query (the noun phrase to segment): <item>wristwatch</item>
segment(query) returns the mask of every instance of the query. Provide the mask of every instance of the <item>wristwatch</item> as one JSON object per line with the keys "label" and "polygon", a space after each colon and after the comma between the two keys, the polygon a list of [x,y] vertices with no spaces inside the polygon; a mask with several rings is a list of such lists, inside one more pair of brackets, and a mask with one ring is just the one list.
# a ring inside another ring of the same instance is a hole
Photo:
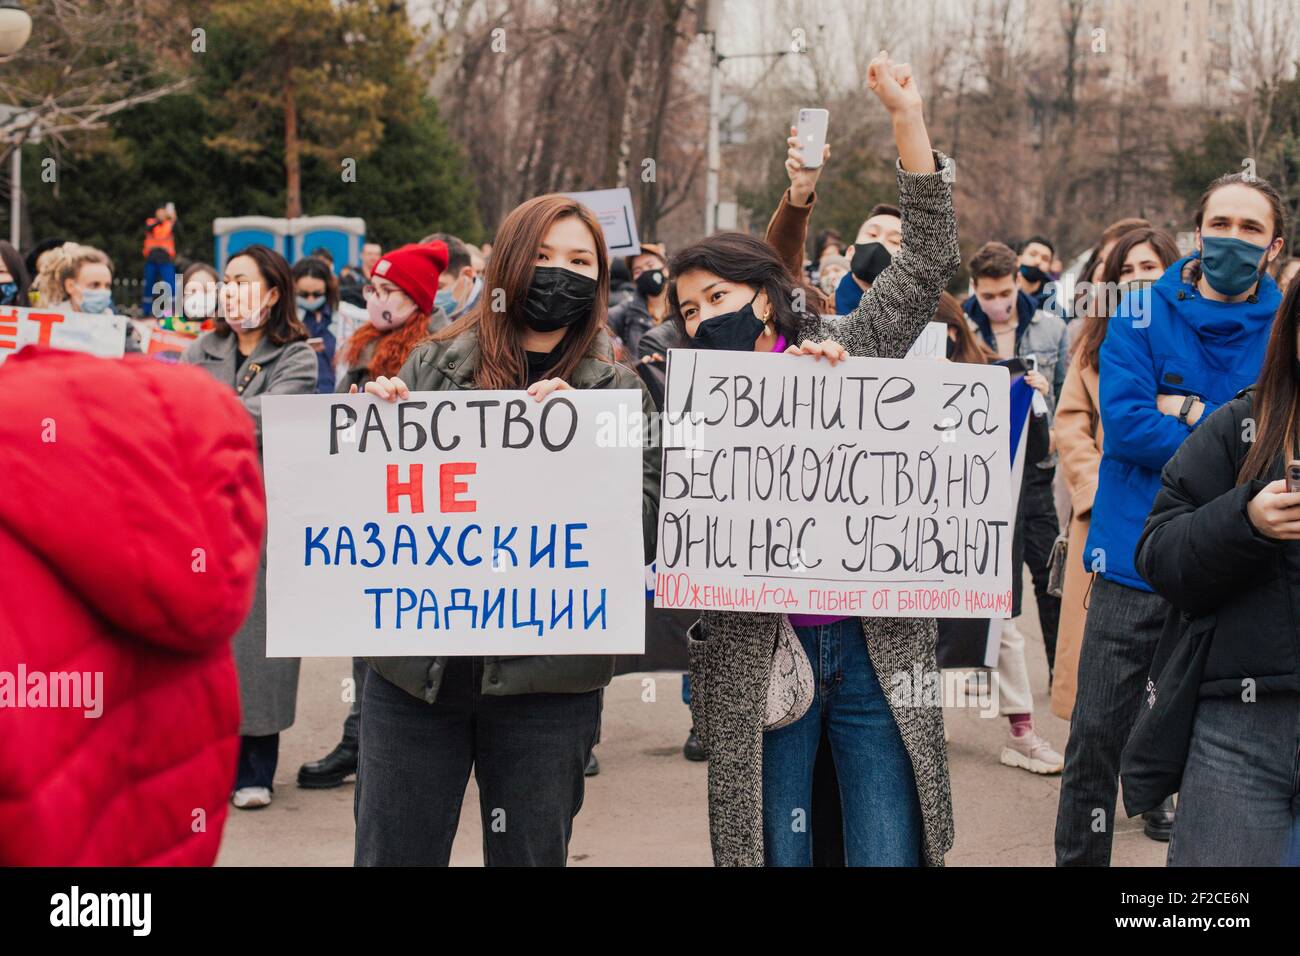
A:
{"label": "wristwatch", "polygon": [[1189,425],[1187,417],[1195,404],[1201,400],[1200,396],[1194,395],[1187,395],[1178,414],[1178,420],[1185,425]]}

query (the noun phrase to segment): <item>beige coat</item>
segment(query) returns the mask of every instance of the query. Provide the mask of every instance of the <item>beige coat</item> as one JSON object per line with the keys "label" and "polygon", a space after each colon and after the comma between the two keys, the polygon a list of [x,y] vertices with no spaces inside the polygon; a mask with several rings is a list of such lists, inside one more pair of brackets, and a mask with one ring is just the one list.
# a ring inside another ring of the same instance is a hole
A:
{"label": "beige coat", "polygon": [[1083,561],[1102,453],[1103,434],[1099,412],[1099,376],[1096,367],[1083,367],[1077,360],[1071,362],[1061,393],[1054,424],[1055,442],[1072,509],[1068,532],[1068,556],[1057,642],[1051,701],[1051,712],[1063,719],[1070,720],[1075,701],[1078,665],[1086,614],[1086,599],[1090,591],[1092,575],[1087,572]]}

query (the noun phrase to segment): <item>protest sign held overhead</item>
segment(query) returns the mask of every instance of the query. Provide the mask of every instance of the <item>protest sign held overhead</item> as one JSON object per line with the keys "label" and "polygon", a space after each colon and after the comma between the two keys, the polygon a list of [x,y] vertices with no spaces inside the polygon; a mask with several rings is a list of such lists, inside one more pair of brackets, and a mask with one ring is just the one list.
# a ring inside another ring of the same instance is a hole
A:
{"label": "protest sign held overhead", "polygon": [[502,655],[639,653],[643,650],[644,604],[640,511],[642,452],[635,444],[604,441],[608,423],[640,412],[640,396],[633,391],[568,391],[539,403],[521,392],[415,393],[393,405],[362,396],[269,396],[263,404],[268,515],[268,656]]}
{"label": "protest sign held overhead", "polygon": [[600,223],[610,257],[633,256],[641,252],[635,216],[630,190],[625,187],[568,193],[566,195],[591,209]]}
{"label": "protest sign held overhead", "polygon": [[690,442],[664,442],[656,588],[657,606],[760,612],[935,617],[1007,617],[1011,606],[1011,547],[1007,375],[1005,369],[919,360],[850,359],[835,366],[801,357],[750,353],[673,350],[669,356],[666,410],[669,426],[689,422],[691,429],[667,428],[693,437]]}

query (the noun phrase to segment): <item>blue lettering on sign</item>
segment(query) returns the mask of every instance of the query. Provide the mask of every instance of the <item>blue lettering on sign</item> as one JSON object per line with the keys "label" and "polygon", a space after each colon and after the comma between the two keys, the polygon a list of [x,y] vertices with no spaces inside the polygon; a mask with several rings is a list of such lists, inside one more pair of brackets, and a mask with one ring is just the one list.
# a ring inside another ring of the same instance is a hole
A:
{"label": "blue lettering on sign", "polygon": [[[374,587],[362,589],[372,602],[372,627],[376,630],[395,629],[465,631],[494,629],[501,630],[532,630],[539,638],[549,632],[570,633],[576,631],[607,630],[608,589],[564,588],[551,589],[498,587],[475,590],[468,588],[450,588],[445,594],[431,588]],[[507,603],[510,609],[509,624],[505,621]],[[458,611],[463,616],[452,619]]]}

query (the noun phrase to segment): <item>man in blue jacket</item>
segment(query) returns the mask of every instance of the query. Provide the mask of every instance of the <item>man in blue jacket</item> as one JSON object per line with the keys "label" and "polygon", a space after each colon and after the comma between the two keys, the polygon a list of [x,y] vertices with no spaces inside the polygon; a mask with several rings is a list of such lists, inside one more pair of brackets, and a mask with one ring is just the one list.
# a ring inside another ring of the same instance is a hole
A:
{"label": "man in blue jacket", "polygon": [[1257,377],[1281,296],[1275,283],[1264,271],[1283,247],[1284,215],[1278,193],[1265,181],[1235,174],[1215,179],[1201,200],[1196,219],[1198,252],[1173,264],[1159,280],[1124,297],[1109,324],[1100,355],[1100,411],[1105,439],[1088,540],[1079,558],[1094,575],[1078,670],[1078,685],[1056,825],[1057,865],[1109,865],[1113,830],[1119,758],[1138,711],[1154,650],[1169,609],[1134,568],[1135,547],[1160,485],[1161,470],[1193,428]]}

